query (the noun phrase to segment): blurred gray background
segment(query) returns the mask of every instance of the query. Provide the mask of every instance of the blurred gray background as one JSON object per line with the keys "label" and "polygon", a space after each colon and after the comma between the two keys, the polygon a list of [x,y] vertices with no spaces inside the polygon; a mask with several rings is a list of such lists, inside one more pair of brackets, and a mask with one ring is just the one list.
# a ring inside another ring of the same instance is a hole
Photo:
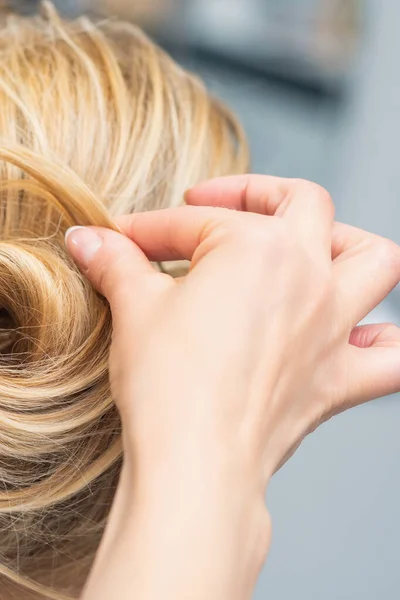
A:
{"label": "blurred gray background", "polygon": [[[315,180],[333,193],[338,219],[400,241],[399,203],[400,75],[399,0],[148,0],[141,3],[127,0],[60,0],[61,9],[78,12],[93,9],[138,20],[179,60],[200,73],[212,88],[236,110],[248,133],[253,153],[253,171]],[[400,397],[390,397],[339,416],[313,434],[272,482],[267,500],[273,519],[274,534],[271,553],[256,592],[256,599],[341,600],[398,600],[400,596]],[[399,322],[400,297],[396,291],[367,320]]]}

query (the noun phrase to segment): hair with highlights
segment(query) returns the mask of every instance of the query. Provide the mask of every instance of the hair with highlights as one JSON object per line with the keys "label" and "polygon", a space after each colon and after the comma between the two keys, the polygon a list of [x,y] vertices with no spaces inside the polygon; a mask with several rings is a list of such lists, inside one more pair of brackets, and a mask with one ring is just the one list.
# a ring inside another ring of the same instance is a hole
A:
{"label": "hair with highlights", "polygon": [[95,24],[85,17],[71,22],[61,18],[50,3],[45,2],[41,14],[30,18],[3,13],[0,24],[0,600],[77,598],[90,569],[112,503],[121,466],[120,419],[110,394],[108,371],[111,321],[108,303],[86,282],[64,251],[65,229],[76,224],[113,227],[113,217],[125,213],[180,205],[185,190],[205,178],[246,171],[248,150],[239,124],[222,104],[209,96],[201,81],[185,71],[132,24],[110,20]]}

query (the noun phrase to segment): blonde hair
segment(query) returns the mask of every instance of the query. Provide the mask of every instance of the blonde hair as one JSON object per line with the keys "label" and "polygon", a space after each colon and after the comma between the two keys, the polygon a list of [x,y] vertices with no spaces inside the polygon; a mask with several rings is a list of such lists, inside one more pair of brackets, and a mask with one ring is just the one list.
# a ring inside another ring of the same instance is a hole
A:
{"label": "blonde hair", "polygon": [[107,366],[112,324],[108,305],[82,277],[65,252],[63,238],[66,229],[75,224],[113,227],[114,215],[181,204],[184,190],[204,178],[243,171],[247,168],[247,149],[240,126],[224,106],[210,97],[199,80],[182,69],[133,25],[112,20],[96,24],[85,18],[70,22],[60,18],[50,3],[44,3],[43,15],[28,19],[8,14],[0,24],[0,598],[76,598],[91,566],[114,495],[121,464],[120,420],[110,395]]}

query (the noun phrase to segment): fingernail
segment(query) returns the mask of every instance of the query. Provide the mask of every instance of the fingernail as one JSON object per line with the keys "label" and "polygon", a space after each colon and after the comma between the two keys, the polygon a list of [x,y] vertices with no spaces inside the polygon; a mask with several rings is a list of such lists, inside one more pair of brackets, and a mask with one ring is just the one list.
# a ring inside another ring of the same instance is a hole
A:
{"label": "fingernail", "polygon": [[89,264],[101,246],[103,242],[102,238],[93,230],[89,228],[80,226],[76,226],[68,229],[65,235],[65,242],[68,249],[72,256],[79,264],[85,268],[88,268]]}
{"label": "fingernail", "polygon": [[187,202],[187,196],[191,191],[194,188],[189,188],[185,190],[183,195],[183,199],[186,204]]}

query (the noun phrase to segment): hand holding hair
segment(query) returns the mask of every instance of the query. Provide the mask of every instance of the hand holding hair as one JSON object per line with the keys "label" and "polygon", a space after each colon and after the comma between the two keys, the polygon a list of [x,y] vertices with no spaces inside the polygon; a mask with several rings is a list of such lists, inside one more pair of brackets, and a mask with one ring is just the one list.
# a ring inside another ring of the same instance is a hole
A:
{"label": "hand holding hair", "polygon": [[[129,215],[118,222],[125,235],[101,228],[78,228],[68,233],[67,246],[82,270],[111,305],[114,331],[110,360],[110,383],[123,423],[124,469],[106,533],[83,599],[106,598],[240,599],[249,598],[270,543],[270,521],[263,499],[270,478],[312,430],[334,414],[371,399],[400,390],[400,332],[394,325],[356,326],[385,297],[400,280],[400,248],[389,240],[334,222],[333,203],[325,190],[308,182],[259,176],[228,177],[208,182],[187,193],[187,207]],[[188,276],[176,280],[155,270],[149,261],[191,260]]]}

